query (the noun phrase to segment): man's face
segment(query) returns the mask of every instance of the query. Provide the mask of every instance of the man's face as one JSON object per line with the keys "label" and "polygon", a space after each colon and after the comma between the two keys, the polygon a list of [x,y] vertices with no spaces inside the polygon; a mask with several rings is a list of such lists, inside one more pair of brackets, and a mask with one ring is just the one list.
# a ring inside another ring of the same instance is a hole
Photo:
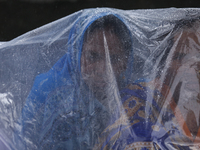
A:
{"label": "man's face", "polygon": [[120,73],[126,69],[127,61],[127,57],[123,49],[122,44],[120,40],[124,40],[118,38],[115,33],[111,32],[111,30],[107,29],[96,29],[90,34],[85,37],[86,38],[84,43],[83,46],[81,60],[81,73],[83,78],[85,82],[94,92],[98,92],[100,90],[105,90],[106,86],[110,83],[112,84],[112,81],[119,78]]}

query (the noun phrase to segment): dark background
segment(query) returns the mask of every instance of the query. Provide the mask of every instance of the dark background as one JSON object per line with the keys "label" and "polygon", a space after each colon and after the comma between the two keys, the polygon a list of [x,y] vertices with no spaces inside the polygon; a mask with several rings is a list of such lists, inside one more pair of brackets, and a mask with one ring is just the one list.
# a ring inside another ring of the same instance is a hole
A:
{"label": "dark background", "polygon": [[128,9],[147,9],[164,8],[175,7],[179,8],[196,7],[200,7],[200,0],[0,0],[0,41],[7,41],[12,39],[26,32],[58,19],[62,17],[66,16],[79,10],[87,8],[104,7],[109,7],[123,9],[127,10]]}

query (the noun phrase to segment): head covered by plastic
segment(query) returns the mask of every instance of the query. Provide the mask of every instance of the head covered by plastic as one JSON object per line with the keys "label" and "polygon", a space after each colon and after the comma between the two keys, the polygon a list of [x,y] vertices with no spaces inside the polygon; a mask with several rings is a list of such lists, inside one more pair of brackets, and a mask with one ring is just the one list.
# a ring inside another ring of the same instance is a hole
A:
{"label": "head covered by plastic", "polygon": [[[35,79],[34,84],[22,112],[21,122],[22,124],[21,139],[30,139],[31,143],[24,142],[26,148],[33,147],[31,148],[41,147],[44,149],[53,148],[57,148],[62,145],[64,146],[70,146],[71,148],[78,147],[84,143],[86,147],[94,145],[95,141],[105,126],[113,109],[117,107],[117,102],[120,106],[121,100],[120,102],[119,90],[124,86],[131,82],[131,76],[133,69],[133,61],[132,36],[125,20],[118,15],[107,9],[100,9],[100,11],[91,11],[93,14],[84,13],[80,16],[77,19],[70,30],[68,41],[66,41],[66,45],[67,51],[65,55],[57,61],[53,67],[48,72],[38,75]],[[85,118],[82,122],[78,122],[75,120],[81,120]],[[66,130],[59,130],[62,128],[66,128]],[[85,137],[90,137],[87,141]]]}
{"label": "head covered by plastic", "polygon": [[[131,75],[133,71],[133,65],[132,36],[124,20],[117,15],[111,12],[106,10],[107,11],[100,12],[90,16],[84,15],[77,19],[77,20],[70,31],[68,41],[66,45],[67,53],[59,60],[55,64],[48,72],[40,75],[36,77],[34,85],[37,89],[43,87],[41,86],[37,87],[39,84],[44,86],[44,82],[48,84],[48,87],[44,87],[46,91],[51,91],[56,88],[68,84],[73,85],[80,86],[81,80],[88,78],[85,76],[90,76],[88,80],[93,80],[97,82],[93,84],[98,84],[98,79],[93,79],[91,74],[99,71],[112,69],[114,74],[117,78],[122,77],[119,81],[120,86],[127,85],[129,79],[131,79]],[[105,58],[107,56],[107,64],[101,64],[101,59]],[[98,63],[95,67],[93,66],[92,70],[87,68],[93,65],[94,61]],[[109,73],[105,72],[101,74],[99,72],[99,76],[104,76]],[[90,59],[92,59],[88,64],[84,64]],[[109,54],[111,48],[113,55]],[[45,95],[48,95],[48,92],[45,92]],[[96,48],[96,52],[92,50]],[[107,66],[110,65],[111,69]],[[116,68],[112,67],[116,65]],[[95,70],[96,67],[100,67]],[[44,81],[48,79],[48,82]],[[34,86],[32,90],[33,92]]]}
{"label": "head covered by plastic", "polygon": [[[104,147],[116,149],[140,148],[151,149],[156,145],[162,149],[168,149],[180,147],[195,147],[194,140],[198,141],[200,135],[199,122],[199,24],[197,20],[200,15],[199,9],[174,9],[176,8],[149,10],[123,10],[104,8],[82,10],[59,20],[27,33],[11,41],[0,44],[0,97],[1,129],[0,140],[14,149],[66,149],[92,149],[94,145],[100,149]],[[186,21],[192,24],[188,28],[179,24]]]}

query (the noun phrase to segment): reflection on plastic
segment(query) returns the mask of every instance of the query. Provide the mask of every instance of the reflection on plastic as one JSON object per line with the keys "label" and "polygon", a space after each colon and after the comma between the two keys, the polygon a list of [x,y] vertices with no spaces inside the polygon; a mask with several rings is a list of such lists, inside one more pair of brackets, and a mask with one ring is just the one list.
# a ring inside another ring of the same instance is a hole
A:
{"label": "reflection on plastic", "polygon": [[102,150],[112,149],[117,150],[151,150],[170,150],[175,149],[188,150],[200,149],[200,67],[200,31],[199,24],[200,9],[176,9],[144,10],[132,10],[128,11],[105,8],[83,10],[27,33],[11,41],[0,43],[0,149],[6,150],[10,149],[15,150],[51,149]]}

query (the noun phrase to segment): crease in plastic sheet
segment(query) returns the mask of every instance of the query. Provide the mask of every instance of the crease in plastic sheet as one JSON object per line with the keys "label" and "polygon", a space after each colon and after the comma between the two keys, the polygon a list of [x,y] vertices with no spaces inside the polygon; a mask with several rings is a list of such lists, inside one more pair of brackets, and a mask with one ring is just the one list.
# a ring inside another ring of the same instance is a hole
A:
{"label": "crease in plastic sheet", "polygon": [[108,149],[133,150],[169,150],[174,149],[189,150],[200,149],[200,88],[199,84],[200,72],[200,29],[199,24],[200,12],[198,8],[142,10],[123,10],[107,8],[95,8],[82,10],[20,36],[10,41],[0,43],[0,150],[6,150],[61,149],[104,150]]}

